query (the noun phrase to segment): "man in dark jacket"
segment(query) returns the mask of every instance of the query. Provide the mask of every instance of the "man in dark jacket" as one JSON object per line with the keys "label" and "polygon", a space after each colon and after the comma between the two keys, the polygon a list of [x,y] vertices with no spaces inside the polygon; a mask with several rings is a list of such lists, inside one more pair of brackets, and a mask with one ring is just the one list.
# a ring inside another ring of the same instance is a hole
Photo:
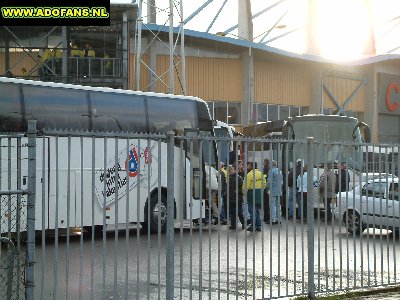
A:
{"label": "man in dark jacket", "polygon": [[[288,173],[287,184],[288,184],[289,192],[288,206],[289,219],[293,218],[294,217],[300,219],[301,217],[301,195],[296,186],[297,178],[300,175],[302,175],[302,163],[301,161],[297,161],[295,167],[290,169]],[[294,202],[294,198],[296,200],[298,211],[296,215],[296,208]]]}
{"label": "man in dark jacket", "polygon": [[342,162],[339,167],[339,172],[337,175],[336,192],[344,192],[349,190],[350,176],[348,170],[347,170],[345,162]]}
{"label": "man in dark jacket", "polygon": [[243,228],[244,220],[242,207],[243,205],[243,179],[237,175],[236,168],[233,164],[229,168],[229,178],[227,192],[227,197],[229,201],[229,212],[231,224],[229,229],[237,229],[237,216],[238,216]]}
{"label": "man in dark jacket", "polygon": [[[270,208],[269,195],[266,189],[264,192],[264,220],[265,222],[269,222],[270,218]],[[264,161],[263,170],[263,174],[267,182],[268,182],[268,176],[270,169],[270,163],[268,158],[265,158]]]}

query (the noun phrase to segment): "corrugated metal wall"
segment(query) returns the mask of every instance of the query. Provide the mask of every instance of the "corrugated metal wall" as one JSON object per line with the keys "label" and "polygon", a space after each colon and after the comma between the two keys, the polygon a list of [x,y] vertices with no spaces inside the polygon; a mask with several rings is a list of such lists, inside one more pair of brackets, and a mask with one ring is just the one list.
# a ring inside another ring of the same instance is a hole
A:
{"label": "corrugated metal wall", "polygon": [[[343,105],[356,89],[359,85],[361,81],[344,78],[340,78],[340,76],[330,76],[324,78],[324,83],[330,91],[340,105]],[[363,86],[358,93],[353,99],[345,108],[345,110],[350,110],[358,112],[363,112],[365,109],[365,96],[366,98],[365,86]],[[324,108],[328,108],[337,109],[337,107],[330,97],[326,91],[323,92],[323,98]]]}
{"label": "corrugated metal wall", "polygon": [[[34,51],[29,54],[25,52],[10,52],[9,55],[9,60],[11,71],[15,76],[21,76],[22,74],[22,68],[25,68],[28,72],[35,67],[37,63],[34,59],[34,57],[36,58],[39,54],[39,52],[34,52]],[[0,56],[0,74],[4,74],[5,72],[5,53],[1,51]],[[33,74],[33,75],[37,75],[37,71],[36,70]]]}
{"label": "corrugated metal wall", "polygon": [[[132,90],[136,90],[136,55],[134,54],[130,54],[129,73],[128,88]],[[150,86],[149,88],[150,80],[150,75],[148,70],[146,66],[142,63],[141,67],[140,86],[139,90],[142,91],[150,91]],[[148,65],[148,55],[146,54],[142,54],[141,60],[147,65]]]}
{"label": "corrugated metal wall", "polygon": [[[298,106],[311,106],[311,77],[307,65],[300,65],[268,61],[254,60],[254,94],[256,103],[276,104]],[[243,98],[242,69],[242,61],[237,59],[188,56],[186,60],[186,77],[187,95],[196,96],[208,101],[228,101],[241,102]],[[360,83],[360,81],[337,77],[324,77],[324,82],[341,106],[347,100]],[[157,80],[157,92],[169,93],[169,56],[160,54],[157,58],[157,73],[163,81]],[[363,112],[365,108],[365,90],[363,86],[353,101],[348,104],[345,109],[359,112]],[[181,81],[182,83],[181,66],[179,62],[174,72],[175,76],[174,81],[175,94],[182,94]],[[149,91],[149,71],[142,65],[141,76],[141,90]],[[130,88],[135,89],[135,74],[134,69],[135,55],[131,55],[130,74]],[[324,92],[324,108],[337,108],[326,92]],[[147,64],[148,58],[145,54],[142,58]]]}
{"label": "corrugated metal wall", "polygon": [[[186,57],[186,73],[187,95],[200,97],[205,100],[236,101],[237,102],[242,100],[242,65],[241,60],[220,58],[198,57],[189,57]],[[165,74],[161,77],[165,83],[169,84],[169,56],[157,56],[157,62],[158,74]],[[182,94],[179,80],[181,80],[181,67],[179,64],[175,71],[175,94]],[[157,92],[168,92],[168,87],[158,81]],[[179,77],[177,76],[178,71]]]}
{"label": "corrugated metal wall", "polygon": [[262,103],[308,106],[310,105],[310,78],[308,72],[300,67],[279,63],[260,61],[254,61],[254,92],[255,102]]}

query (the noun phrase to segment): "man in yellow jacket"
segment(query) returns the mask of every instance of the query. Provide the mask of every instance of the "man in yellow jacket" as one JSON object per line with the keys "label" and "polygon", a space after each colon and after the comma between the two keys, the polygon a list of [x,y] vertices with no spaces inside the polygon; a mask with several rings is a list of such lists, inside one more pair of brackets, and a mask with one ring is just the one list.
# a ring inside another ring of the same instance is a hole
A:
{"label": "man in yellow jacket", "polygon": [[245,196],[247,195],[248,208],[250,216],[248,231],[262,231],[261,216],[261,207],[263,200],[263,194],[266,187],[266,180],[264,175],[258,170],[256,162],[248,162],[248,173],[246,176],[244,181],[245,183],[243,187]]}

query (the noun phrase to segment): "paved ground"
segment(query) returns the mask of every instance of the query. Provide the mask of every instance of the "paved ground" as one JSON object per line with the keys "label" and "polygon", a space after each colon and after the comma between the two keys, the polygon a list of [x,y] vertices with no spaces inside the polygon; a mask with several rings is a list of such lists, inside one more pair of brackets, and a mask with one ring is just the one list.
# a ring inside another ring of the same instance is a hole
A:
{"label": "paved ground", "polygon": [[384,293],[374,294],[376,295],[363,296],[356,299],[369,300],[391,300],[400,299],[400,293],[399,291],[397,292]]}
{"label": "paved ground", "polygon": [[343,299],[343,300],[347,299],[368,300],[400,300],[400,286],[398,287],[390,287],[386,289],[372,290],[370,291],[356,292],[352,294],[345,295],[336,299]]}

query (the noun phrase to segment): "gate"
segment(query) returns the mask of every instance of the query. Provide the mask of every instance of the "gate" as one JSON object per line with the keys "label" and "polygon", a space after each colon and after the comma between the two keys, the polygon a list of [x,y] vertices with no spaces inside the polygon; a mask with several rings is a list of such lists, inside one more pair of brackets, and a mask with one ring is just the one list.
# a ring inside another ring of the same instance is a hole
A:
{"label": "gate", "polygon": [[0,244],[0,298],[8,300],[15,299],[33,299],[34,275],[33,277],[35,239],[34,224],[35,220],[34,209],[35,186],[33,184],[36,180],[36,123],[31,120],[28,124],[28,130],[27,135],[17,134],[0,136],[0,172],[1,176],[0,183],[0,225],[1,229]]}

